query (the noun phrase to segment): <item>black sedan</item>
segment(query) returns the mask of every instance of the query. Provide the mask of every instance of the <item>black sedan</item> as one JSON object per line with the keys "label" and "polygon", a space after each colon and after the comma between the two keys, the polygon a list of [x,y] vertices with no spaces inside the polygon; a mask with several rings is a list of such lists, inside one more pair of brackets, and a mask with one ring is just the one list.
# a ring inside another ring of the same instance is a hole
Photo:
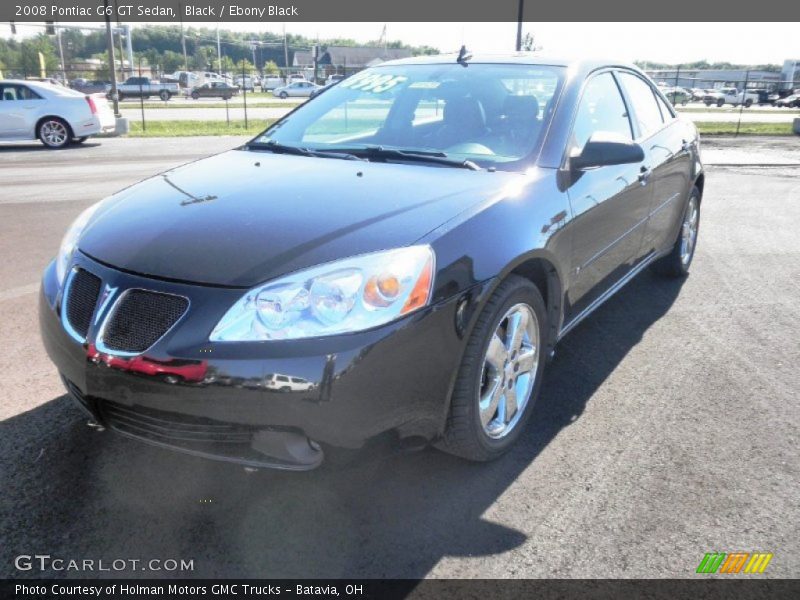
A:
{"label": "black sedan", "polygon": [[218,97],[227,100],[239,94],[239,87],[220,81],[218,82],[208,82],[192,89],[190,96],[194,99],[213,97]]}
{"label": "black sedan", "polygon": [[695,126],[679,117],[656,86],[634,65],[559,61],[526,54],[468,58],[461,54],[391,61],[351,77],[289,114],[244,146],[167,172],[126,189],[86,210],[68,230],[57,257],[44,271],[39,317],[45,345],[72,396],[99,424],[140,440],[206,457],[285,469],[310,469],[321,463],[326,446],[356,448],[382,435],[417,445],[426,442],[467,459],[483,461],[500,456],[522,435],[557,342],[644,268],[671,277],[686,276],[694,255],[704,181]]}

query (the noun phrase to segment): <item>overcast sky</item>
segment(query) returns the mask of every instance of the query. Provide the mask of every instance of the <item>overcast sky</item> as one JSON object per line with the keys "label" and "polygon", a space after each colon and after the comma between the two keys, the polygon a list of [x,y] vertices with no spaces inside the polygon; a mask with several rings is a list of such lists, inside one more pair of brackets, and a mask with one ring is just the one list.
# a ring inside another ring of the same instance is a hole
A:
{"label": "overcast sky", "polygon": [[[800,59],[800,30],[797,23],[525,23],[525,31],[534,34],[537,46],[541,46],[546,54],[565,57],[600,56],[622,60],[641,60],[674,63],[706,60],[748,64],[781,63],[787,58]],[[471,51],[500,52],[514,50],[516,23],[387,23],[387,35],[390,40],[398,39],[413,45],[431,45],[443,51],[456,51],[463,42]],[[320,38],[343,37],[362,42],[379,39],[384,23],[288,23],[287,32]],[[223,28],[250,32],[259,31],[282,32],[283,23],[260,22],[256,23],[222,23]],[[20,34],[42,31],[19,25]],[[9,36],[8,24],[0,25],[0,35]],[[215,28],[217,23],[191,25]]]}

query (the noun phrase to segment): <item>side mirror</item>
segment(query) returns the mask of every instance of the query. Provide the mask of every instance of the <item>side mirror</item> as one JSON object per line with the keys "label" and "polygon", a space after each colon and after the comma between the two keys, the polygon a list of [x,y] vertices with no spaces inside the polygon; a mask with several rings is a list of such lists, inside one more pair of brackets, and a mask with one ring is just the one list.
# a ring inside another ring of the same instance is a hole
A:
{"label": "side mirror", "polygon": [[570,166],[572,170],[584,170],[597,167],[627,164],[642,162],[645,158],[644,151],[640,145],[619,135],[608,133],[594,133],[578,155],[570,156]]}

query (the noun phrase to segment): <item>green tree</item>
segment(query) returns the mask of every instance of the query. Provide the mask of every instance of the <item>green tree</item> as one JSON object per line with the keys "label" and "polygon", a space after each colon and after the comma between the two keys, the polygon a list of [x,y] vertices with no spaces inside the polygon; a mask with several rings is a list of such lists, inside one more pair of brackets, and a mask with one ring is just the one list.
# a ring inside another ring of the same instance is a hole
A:
{"label": "green tree", "polygon": [[264,73],[267,75],[279,75],[280,71],[278,66],[276,62],[271,60],[264,64]]}
{"label": "green tree", "polygon": [[19,64],[18,68],[27,76],[39,76],[41,69],[40,52],[44,60],[44,65],[46,73],[55,73],[58,69],[59,61],[56,57],[54,49],[51,41],[44,33],[40,35],[22,42],[19,57]]}

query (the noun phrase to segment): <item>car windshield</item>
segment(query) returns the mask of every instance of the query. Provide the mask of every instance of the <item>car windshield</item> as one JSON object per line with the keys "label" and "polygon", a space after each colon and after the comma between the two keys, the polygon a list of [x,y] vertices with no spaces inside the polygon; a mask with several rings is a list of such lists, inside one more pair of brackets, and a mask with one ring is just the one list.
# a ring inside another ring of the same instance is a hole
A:
{"label": "car windshield", "polygon": [[358,155],[360,150],[402,151],[406,153],[424,153],[473,163],[483,167],[513,170],[522,168],[538,148],[551,116],[564,76],[564,67],[512,64],[459,64],[454,61],[450,64],[414,65],[386,65],[365,70],[340,82],[276,123],[251,143],[251,147],[277,145],[332,152],[340,151]]}

